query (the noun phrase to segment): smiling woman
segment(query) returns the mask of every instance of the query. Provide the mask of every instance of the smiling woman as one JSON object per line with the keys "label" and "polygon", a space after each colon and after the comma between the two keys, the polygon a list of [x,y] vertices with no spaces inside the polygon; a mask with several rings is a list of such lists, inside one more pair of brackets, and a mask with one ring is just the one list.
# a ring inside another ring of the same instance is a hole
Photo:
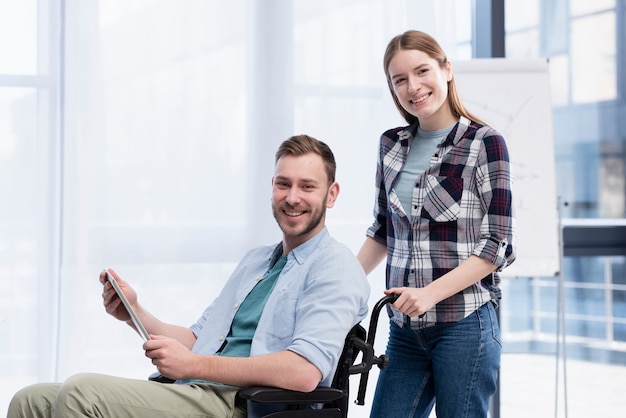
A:
{"label": "smiling woman", "polygon": [[[505,140],[495,129],[478,121],[466,111],[457,94],[451,65],[438,42],[430,34],[410,29],[393,37],[384,52],[384,69],[392,98],[408,125],[386,130],[380,137],[376,176],[376,198],[374,202],[374,218],[358,256],[365,271],[369,274],[381,261],[386,260],[385,294],[399,295],[390,312],[390,329],[387,353],[391,365],[380,373],[371,414],[381,418],[394,416],[393,410],[413,410],[416,416],[428,416],[436,403],[438,416],[488,416],[490,396],[495,392],[501,352],[500,332],[495,310],[501,298],[499,273],[516,259],[510,161]],[[408,380],[421,383],[413,388],[405,386]],[[444,339],[448,344],[436,344]]]}

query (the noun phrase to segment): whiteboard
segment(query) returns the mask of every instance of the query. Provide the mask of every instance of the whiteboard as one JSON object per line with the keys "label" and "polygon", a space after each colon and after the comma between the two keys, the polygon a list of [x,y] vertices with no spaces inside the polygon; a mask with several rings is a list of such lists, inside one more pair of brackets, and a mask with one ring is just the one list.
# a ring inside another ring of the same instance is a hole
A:
{"label": "whiteboard", "polygon": [[516,277],[554,276],[560,273],[560,225],[556,190],[554,145],[550,93],[549,65],[547,60],[512,60],[501,58],[494,58],[457,62],[452,62],[453,70],[460,96],[464,104],[469,111],[493,127],[505,138],[509,151],[513,177],[513,198],[516,221],[517,258],[514,263],[503,270],[501,277]]}

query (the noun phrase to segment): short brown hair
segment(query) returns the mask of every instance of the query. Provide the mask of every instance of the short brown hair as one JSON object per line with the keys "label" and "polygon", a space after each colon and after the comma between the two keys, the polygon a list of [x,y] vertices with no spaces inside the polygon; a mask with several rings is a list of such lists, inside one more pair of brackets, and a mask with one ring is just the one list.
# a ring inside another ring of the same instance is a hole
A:
{"label": "short brown hair", "polygon": [[325,168],[329,184],[331,184],[335,181],[336,165],[335,159],[332,151],[328,145],[308,135],[301,134],[290,137],[281,144],[275,154],[275,163],[277,163],[280,158],[287,155],[296,156],[301,156],[308,153],[313,153],[320,156],[322,158]]}

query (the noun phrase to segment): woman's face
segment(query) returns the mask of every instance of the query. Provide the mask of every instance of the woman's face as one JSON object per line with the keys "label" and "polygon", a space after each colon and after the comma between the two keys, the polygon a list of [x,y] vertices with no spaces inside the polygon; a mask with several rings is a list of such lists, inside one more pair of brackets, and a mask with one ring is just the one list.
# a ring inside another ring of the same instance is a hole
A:
{"label": "woman's face", "polygon": [[452,78],[452,72],[449,61],[442,70],[438,62],[422,51],[410,49],[408,50],[398,50],[389,63],[388,70],[393,90],[398,100],[404,109],[419,120],[421,129],[432,131],[445,128],[457,122],[453,115],[447,102],[448,88],[448,83]]}

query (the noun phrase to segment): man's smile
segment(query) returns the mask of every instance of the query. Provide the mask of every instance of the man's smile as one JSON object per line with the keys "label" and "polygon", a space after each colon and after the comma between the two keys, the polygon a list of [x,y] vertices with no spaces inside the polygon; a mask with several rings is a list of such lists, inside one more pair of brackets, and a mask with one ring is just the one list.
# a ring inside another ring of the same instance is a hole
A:
{"label": "man's smile", "polygon": [[302,215],[307,212],[303,211],[293,211],[283,210],[283,213],[290,217],[297,217]]}

